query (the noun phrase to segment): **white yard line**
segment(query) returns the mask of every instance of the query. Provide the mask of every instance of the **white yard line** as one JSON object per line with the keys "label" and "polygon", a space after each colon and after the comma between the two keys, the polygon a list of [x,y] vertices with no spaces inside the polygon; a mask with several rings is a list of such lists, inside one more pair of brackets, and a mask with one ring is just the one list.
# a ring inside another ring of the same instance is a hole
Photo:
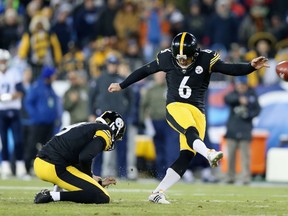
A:
{"label": "white yard line", "polygon": [[[46,187],[31,186],[0,186],[0,190],[40,190],[44,188]],[[123,189],[109,188],[107,189],[111,192],[128,193],[137,193],[141,192],[146,193],[150,193],[151,191],[151,189]],[[53,189],[51,186],[51,190]]]}

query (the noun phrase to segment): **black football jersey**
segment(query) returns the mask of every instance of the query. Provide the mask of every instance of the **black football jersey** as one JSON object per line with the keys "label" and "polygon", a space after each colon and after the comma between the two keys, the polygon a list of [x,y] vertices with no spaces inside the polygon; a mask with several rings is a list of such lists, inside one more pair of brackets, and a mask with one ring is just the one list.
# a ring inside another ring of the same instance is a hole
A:
{"label": "black football jersey", "polygon": [[213,51],[209,50],[201,50],[195,62],[190,66],[186,69],[182,69],[177,63],[175,59],[172,55],[170,49],[167,49],[160,52],[157,56],[157,61],[160,69],[166,72],[166,78],[168,87],[167,98],[167,104],[174,102],[181,102],[190,104],[195,106],[204,112],[204,104],[205,94],[208,88],[209,83],[211,74],[211,68],[220,58],[219,54]]}
{"label": "black football jersey", "polygon": [[157,59],[139,68],[129,75],[123,82],[119,84],[122,89],[126,88],[130,85],[150,75],[159,71],[163,71],[166,72],[166,78],[168,87],[167,98],[167,104],[174,102],[181,102],[193,105],[204,113],[205,106],[204,104],[206,91],[207,91],[210,80],[211,72],[219,72],[228,75],[237,76],[246,75],[254,71],[256,69],[249,63],[226,63],[221,60],[219,54],[214,51],[208,49],[199,51],[198,55],[194,63],[186,69],[181,68],[177,63],[170,49],[166,49],[157,54]]}
{"label": "black football jersey", "polygon": [[[79,163],[79,155],[82,150],[89,145],[92,146],[91,151],[91,158],[93,158],[93,146],[91,143],[95,137],[96,132],[99,130],[107,130],[107,133],[109,133],[109,126],[100,123],[92,122],[83,122],[68,126],[64,128],[58,133],[49,141],[45,144],[37,156],[44,159],[49,162],[65,166],[77,164]],[[95,146],[97,143],[95,141]]]}

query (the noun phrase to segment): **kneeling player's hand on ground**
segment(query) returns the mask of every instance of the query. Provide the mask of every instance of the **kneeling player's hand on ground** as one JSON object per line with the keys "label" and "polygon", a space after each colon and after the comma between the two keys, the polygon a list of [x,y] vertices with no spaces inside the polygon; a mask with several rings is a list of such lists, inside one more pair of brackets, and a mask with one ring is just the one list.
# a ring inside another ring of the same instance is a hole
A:
{"label": "kneeling player's hand on ground", "polygon": [[93,175],[93,179],[103,186],[103,187],[107,187],[112,184],[116,185],[115,184],[117,183],[115,178],[113,177],[108,177],[103,179],[99,176],[97,176]]}
{"label": "kneeling player's hand on ground", "polygon": [[102,185],[103,187],[107,187],[112,184],[116,185],[116,179],[113,177],[108,177],[102,180]]}

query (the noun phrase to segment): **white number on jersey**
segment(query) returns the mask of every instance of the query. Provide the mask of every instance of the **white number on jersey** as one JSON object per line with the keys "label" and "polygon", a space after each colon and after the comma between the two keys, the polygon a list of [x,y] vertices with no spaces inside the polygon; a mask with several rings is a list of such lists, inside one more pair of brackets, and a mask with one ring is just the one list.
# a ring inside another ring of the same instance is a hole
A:
{"label": "white number on jersey", "polygon": [[79,123],[78,123],[67,126],[55,135],[55,136],[59,136],[71,130],[71,129],[83,124],[85,124],[85,122],[81,122]]}
{"label": "white number on jersey", "polygon": [[187,85],[186,84],[189,78],[189,76],[184,76],[183,80],[182,80],[178,90],[179,92],[180,97],[184,98],[186,99],[190,97],[192,93],[192,89]]}

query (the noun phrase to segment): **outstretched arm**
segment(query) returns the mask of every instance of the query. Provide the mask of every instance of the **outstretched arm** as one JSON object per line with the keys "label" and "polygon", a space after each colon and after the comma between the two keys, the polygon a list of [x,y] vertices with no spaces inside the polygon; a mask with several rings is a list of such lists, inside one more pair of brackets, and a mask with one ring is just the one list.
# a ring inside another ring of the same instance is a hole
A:
{"label": "outstretched arm", "polygon": [[219,72],[228,75],[237,76],[246,75],[256,70],[260,69],[264,67],[269,67],[269,65],[267,63],[268,59],[265,57],[262,56],[255,58],[249,63],[236,63],[238,64],[230,63],[224,63],[223,61],[219,61],[214,64],[212,68],[212,71]]}
{"label": "outstretched arm", "polygon": [[111,92],[116,92],[121,90],[142,79],[148,76],[161,70],[156,60],[147,64],[136,70],[132,73],[121,83],[110,83],[112,84],[108,87],[108,91]]}

